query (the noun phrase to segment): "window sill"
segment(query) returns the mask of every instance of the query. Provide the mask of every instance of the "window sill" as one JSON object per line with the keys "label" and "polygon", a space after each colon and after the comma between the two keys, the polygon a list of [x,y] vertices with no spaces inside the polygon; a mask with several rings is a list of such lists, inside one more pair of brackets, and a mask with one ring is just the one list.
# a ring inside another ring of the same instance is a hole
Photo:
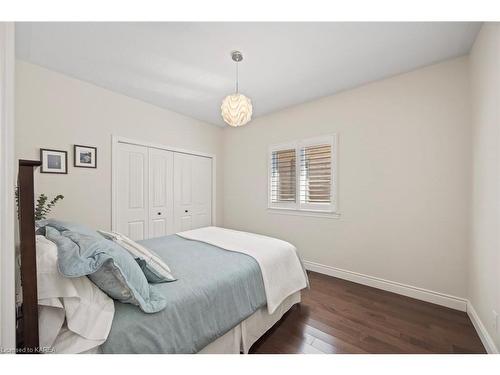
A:
{"label": "window sill", "polygon": [[340,213],[334,212],[317,211],[311,210],[301,210],[286,208],[274,208],[268,207],[267,209],[269,213],[274,214],[289,215],[296,216],[313,217],[333,219],[337,219],[341,217]]}

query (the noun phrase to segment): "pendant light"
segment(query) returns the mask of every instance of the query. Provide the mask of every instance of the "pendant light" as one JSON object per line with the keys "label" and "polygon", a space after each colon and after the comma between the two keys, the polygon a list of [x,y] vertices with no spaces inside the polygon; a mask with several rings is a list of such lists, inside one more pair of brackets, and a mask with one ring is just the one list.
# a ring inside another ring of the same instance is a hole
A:
{"label": "pendant light", "polygon": [[232,59],[236,64],[236,89],[234,94],[227,95],[222,102],[221,109],[221,114],[224,121],[229,125],[235,127],[242,126],[248,123],[251,119],[253,109],[251,101],[249,98],[239,92],[238,79],[238,63],[243,60],[242,52],[234,51],[231,54]]}

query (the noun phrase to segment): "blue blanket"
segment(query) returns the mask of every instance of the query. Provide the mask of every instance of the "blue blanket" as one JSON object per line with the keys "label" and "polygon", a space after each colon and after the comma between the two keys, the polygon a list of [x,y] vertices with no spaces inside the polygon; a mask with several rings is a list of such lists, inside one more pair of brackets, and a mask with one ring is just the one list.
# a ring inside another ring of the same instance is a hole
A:
{"label": "blue blanket", "polygon": [[115,302],[115,315],[111,331],[107,340],[102,346],[103,353],[195,353],[233,328],[260,308],[267,305],[261,271],[256,261],[251,257],[240,253],[232,252],[204,243],[184,239],[176,235],[162,237],[141,241],[141,244],[151,249],[164,259],[178,280],[174,282],[153,285],[156,290],[168,299],[167,307],[158,313],[150,314],[143,313],[137,306]]}

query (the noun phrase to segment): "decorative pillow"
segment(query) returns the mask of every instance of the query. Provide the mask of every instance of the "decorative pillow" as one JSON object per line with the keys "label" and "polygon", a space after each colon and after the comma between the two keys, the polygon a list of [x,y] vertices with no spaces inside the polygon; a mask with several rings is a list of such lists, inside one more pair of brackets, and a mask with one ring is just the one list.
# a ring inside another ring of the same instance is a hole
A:
{"label": "decorative pillow", "polygon": [[148,281],[152,283],[158,283],[172,281],[176,280],[167,264],[156,254],[151,250],[141,245],[122,234],[115,232],[110,232],[99,230],[98,232],[106,238],[116,243],[129,252],[134,257],[141,268]]}
{"label": "decorative pillow", "polygon": [[62,221],[55,219],[43,219],[45,220],[40,220],[36,222],[36,228],[43,228],[46,226],[50,226],[56,229],[60,232],[67,230],[88,236],[97,238],[102,239],[102,236],[94,230],[83,225],[69,222]]}
{"label": "decorative pillow", "polygon": [[166,307],[166,299],[152,289],[141,269],[132,256],[118,245],[102,237],[98,238],[67,230],[60,232],[48,224],[46,228],[46,237],[58,246],[58,264],[59,270],[64,276],[71,277],[88,276],[98,287],[111,297],[125,303],[137,305],[146,313],[152,313],[160,311]]}

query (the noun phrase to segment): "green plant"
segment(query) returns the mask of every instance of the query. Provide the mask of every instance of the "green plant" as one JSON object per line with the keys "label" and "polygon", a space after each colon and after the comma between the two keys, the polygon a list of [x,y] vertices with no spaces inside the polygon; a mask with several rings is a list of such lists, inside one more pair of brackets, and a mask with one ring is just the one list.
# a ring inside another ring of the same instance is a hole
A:
{"label": "green plant", "polygon": [[48,197],[43,193],[39,195],[35,208],[35,219],[36,221],[40,220],[45,219],[52,209],[53,206],[60,200],[64,199],[64,196],[60,194],[56,196],[51,200],[48,203]]}
{"label": "green plant", "polygon": [[[60,194],[54,197],[52,200],[48,201],[48,197],[43,193],[38,196],[34,212],[35,221],[46,219],[48,214],[49,214],[56,203],[60,200],[64,199],[64,196]],[[17,186],[15,189],[15,197],[16,203],[18,210],[18,216],[19,214],[19,189]]]}

